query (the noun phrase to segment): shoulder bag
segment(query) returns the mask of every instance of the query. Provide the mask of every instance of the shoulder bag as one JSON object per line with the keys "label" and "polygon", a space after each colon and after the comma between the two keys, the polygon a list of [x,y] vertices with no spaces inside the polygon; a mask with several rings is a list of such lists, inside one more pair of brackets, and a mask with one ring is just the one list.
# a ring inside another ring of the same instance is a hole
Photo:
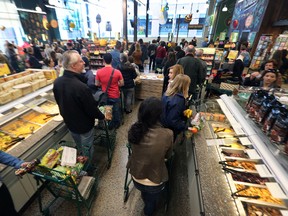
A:
{"label": "shoulder bag", "polygon": [[95,100],[97,101],[99,106],[106,105],[107,105],[108,97],[108,90],[111,84],[114,72],[115,69],[113,68],[110,78],[108,82],[107,87],[105,92],[102,91],[102,89],[99,90],[93,95]]}

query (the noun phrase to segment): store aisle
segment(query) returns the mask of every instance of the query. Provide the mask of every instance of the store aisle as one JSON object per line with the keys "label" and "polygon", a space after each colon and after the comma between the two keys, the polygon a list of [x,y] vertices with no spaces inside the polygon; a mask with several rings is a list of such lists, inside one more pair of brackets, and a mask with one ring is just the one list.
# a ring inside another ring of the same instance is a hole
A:
{"label": "store aisle", "polygon": [[[117,131],[116,145],[110,169],[106,169],[107,161],[106,150],[101,150],[96,153],[99,178],[98,193],[91,209],[91,215],[100,216],[133,216],[142,216],[143,203],[139,191],[133,188],[133,184],[131,184],[131,190],[129,198],[126,203],[123,202],[124,190],[124,182],[128,152],[126,147],[127,139],[127,133],[132,123],[136,120],[138,108],[141,101],[136,101],[133,112],[126,116],[125,114],[124,123]],[[60,200],[50,208],[50,214],[56,216],[77,215],[77,210],[73,203],[66,201]],[[25,216],[36,215],[40,215],[37,199],[32,202],[32,203],[25,211],[22,215]],[[44,202],[52,199],[51,195],[44,191]],[[163,215],[162,213],[157,215]]]}

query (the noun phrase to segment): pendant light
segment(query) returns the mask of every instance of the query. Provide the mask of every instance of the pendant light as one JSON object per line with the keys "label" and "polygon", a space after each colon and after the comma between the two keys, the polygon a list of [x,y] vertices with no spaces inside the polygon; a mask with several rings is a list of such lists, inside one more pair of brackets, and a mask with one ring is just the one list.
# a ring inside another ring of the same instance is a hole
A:
{"label": "pendant light", "polygon": [[227,6],[225,4],[223,8],[222,7],[222,12],[227,12],[228,10]]}

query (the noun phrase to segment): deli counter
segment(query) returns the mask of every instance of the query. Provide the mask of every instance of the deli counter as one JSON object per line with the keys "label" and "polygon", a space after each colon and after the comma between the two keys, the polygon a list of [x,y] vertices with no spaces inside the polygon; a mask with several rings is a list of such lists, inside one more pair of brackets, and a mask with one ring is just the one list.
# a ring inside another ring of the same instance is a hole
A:
{"label": "deli counter", "polygon": [[242,216],[247,215],[262,215],[283,216],[288,214],[288,155],[283,146],[276,143],[267,135],[262,130],[261,125],[255,123],[234,98],[223,95],[218,100],[210,100],[198,106],[196,110],[200,113],[203,128],[197,134],[192,136],[188,133],[185,145],[187,154],[189,191],[190,215],[217,215],[226,216],[238,215]]}
{"label": "deli counter", "polygon": [[[48,85],[32,89],[32,91],[18,98],[11,100],[1,106],[0,107],[0,149],[12,155],[20,158],[25,161],[31,161],[37,158],[41,158],[51,147],[57,143],[66,135],[68,131],[64,123],[62,118],[59,114],[59,110],[54,98],[52,90],[53,86],[50,79],[50,83],[47,82]],[[37,189],[36,182],[32,175],[28,174],[22,177],[16,177],[14,173],[15,171],[12,167],[8,167],[0,164],[0,171],[3,182],[7,185],[12,197],[16,211],[20,210],[35,193]]]}

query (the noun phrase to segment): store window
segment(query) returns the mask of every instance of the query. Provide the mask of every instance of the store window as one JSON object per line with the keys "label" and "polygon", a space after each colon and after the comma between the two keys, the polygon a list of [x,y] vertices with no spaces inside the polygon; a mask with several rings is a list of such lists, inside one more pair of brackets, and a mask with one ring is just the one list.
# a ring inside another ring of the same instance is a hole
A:
{"label": "store window", "polygon": [[[206,0],[196,0],[198,1],[184,0],[179,1],[171,0],[150,0],[150,4],[148,11],[149,16],[148,29],[148,37],[156,37],[160,35],[162,37],[167,37],[169,33],[173,33],[175,38],[177,31],[179,24],[179,31],[178,36],[183,37],[192,37],[194,36],[199,37],[203,37],[203,30],[188,30],[188,24],[190,23],[185,22],[185,16],[188,14],[193,14],[190,24],[205,24],[205,20],[207,9]],[[138,37],[145,35],[146,25],[146,5],[138,4],[138,17],[137,21]],[[128,36],[133,38],[134,15],[134,1],[128,1],[127,13],[128,21]],[[141,1],[145,3],[147,1]]]}

